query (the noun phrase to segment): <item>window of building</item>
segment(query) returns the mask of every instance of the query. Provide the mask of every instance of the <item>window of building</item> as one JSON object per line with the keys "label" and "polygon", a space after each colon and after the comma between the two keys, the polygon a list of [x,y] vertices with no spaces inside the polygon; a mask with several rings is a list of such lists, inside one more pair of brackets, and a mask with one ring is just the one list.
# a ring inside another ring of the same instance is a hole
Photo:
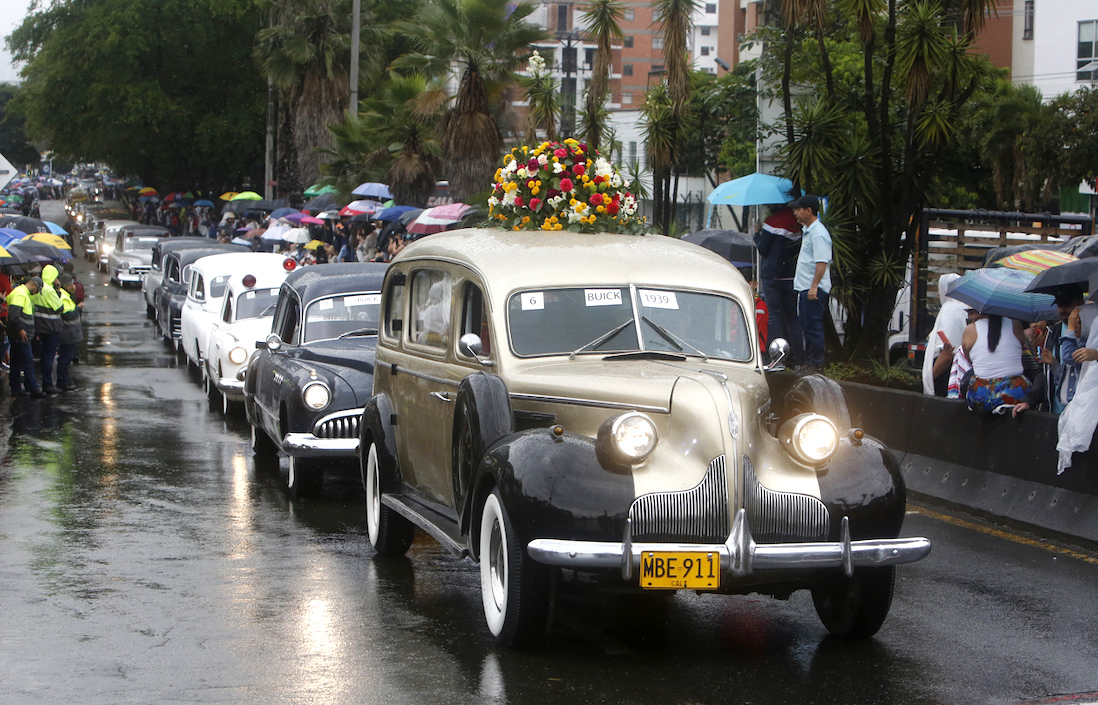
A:
{"label": "window of building", "polygon": [[705,7],[706,9],[706,13],[711,14],[715,14],[717,11],[717,5],[714,3],[707,3]]}
{"label": "window of building", "polygon": [[700,52],[702,56],[709,56],[710,54],[711,47],[707,46],[702,46]]}
{"label": "window of building", "polygon": [[633,64],[624,64],[622,70],[622,76],[633,76]]}
{"label": "window of building", "polygon": [[701,35],[704,36],[710,36],[711,31],[711,27],[706,26],[700,28],[701,30]]}
{"label": "window of building", "polygon": [[624,20],[630,22],[635,21],[635,9],[624,9]]}
{"label": "window of building", "polygon": [[630,35],[626,35],[624,38],[624,48],[634,48],[634,36]]}
{"label": "window of building", "polygon": [[1077,81],[1090,81],[1098,79],[1098,65],[1095,61],[1098,56],[1096,52],[1096,40],[1098,33],[1098,21],[1085,21],[1078,24],[1077,75]]}
{"label": "window of building", "polygon": [[1024,14],[1023,37],[1024,40],[1029,40],[1033,39],[1034,9],[1034,0],[1025,0],[1024,7]]}
{"label": "window of building", "polygon": [[630,91],[623,91],[622,96],[621,103],[624,105],[631,105],[633,101],[633,93]]}
{"label": "window of building", "polygon": [[639,165],[637,165],[637,141],[630,141],[628,144],[628,157],[629,163],[635,167]]}
{"label": "window of building", "polygon": [[593,48],[585,48],[585,64],[589,69],[593,64],[596,50]]}
{"label": "window of building", "polygon": [[561,31],[567,31],[568,27],[568,5],[560,4],[562,5],[558,5],[557,18],[557,29]]}
{"label": "window of building", "polygon": [[662,73],[664,69],[664,65],[660,64],[652,64],[650,72],[653,73]]}
{"label": "window of building", "polygon": [[652,50],[662,50],[664,46],[664,36],[652,36]]}

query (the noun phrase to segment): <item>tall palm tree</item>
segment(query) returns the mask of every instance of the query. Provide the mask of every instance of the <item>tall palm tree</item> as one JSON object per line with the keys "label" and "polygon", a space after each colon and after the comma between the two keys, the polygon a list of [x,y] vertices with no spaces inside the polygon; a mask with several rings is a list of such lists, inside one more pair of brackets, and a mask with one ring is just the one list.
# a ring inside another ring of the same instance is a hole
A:
{"label": "tall palm tree", "polygon": [[488,189],[503,147],[502,134],[491,111],[494,96],[498,96],[502,88],[514,82],[514,73],[529,56],[533,44],[546,38],[545,31],[525,20],[535,8],[524,1],[516,6],[507,0],[431,0],[424,3],[414,19],[396,23],[396,28],[413,42],[415,50],[393,62],[396,69],[413,68],[434,76],[444,76],[455,70],[460,73],[458,89],[442,119],[441,142],[451,192],[457,201]]}
{"label": "tall palm tree", "polygon": [[592,0],[584,9],[582,18],[587,28],[585,37],[597,46],[590,80],[587,85],[582,123],[582,131],[588,145],[596,150],[600,148],[606,127],[607,112],[605,108],[612,66],[613,43],[623,41],[624,35],[620,23],[624,16],[624,9],[621,0]]}
{"label": "tall palm tree", "polygon": [[[697,5],[697,0],[655,0],[654,5],[654,24],[662,29],[664,37],[664,82],[667,88],[667,97],[670,103],[671,121],[678,131],[675,138],[677,144],[682,143],[689,120],[687,105],[690,94],[690,65],[688,45],[693,26],[692,17]],[[657,221],[663,233],[668,234],[675,216],[678,176],[676,168],[681,162],[679,150],[672,153],[671,169],[676,171],[674,189],[670,188],[670,180],[663,194],[664,203],[660,211],[663,217]]]}
{"label": "tall palm tree", "polygon": [[330,146],[332,140],[326,126],[338,121],[345,107],[349,91],[348,67],[350,39],[350,0],[281,0],[271,6],[272,25],[257,34],[255,55],[264,73],[280,91],[281,133],[279,137],[280,145],[292,146],[296,153],[295,174],[280,174],[280,184],[287,177],[300,183],[313,183],[319,174],[319,150]]}
{"label": "tall palm tree", "polygon": [[538,129],[542,130],[546,140],[553,141],[557,140],[556,124],[560,115],[559,92],[557,83],[553,78],[551,72],[547,71],[544,59],[540,54],[535,53],[531,56],[529,68],[530,76],[520,78],[519,82],[526,95],[528,109],[527,116],[526,141],[531,144],[538,141]]}

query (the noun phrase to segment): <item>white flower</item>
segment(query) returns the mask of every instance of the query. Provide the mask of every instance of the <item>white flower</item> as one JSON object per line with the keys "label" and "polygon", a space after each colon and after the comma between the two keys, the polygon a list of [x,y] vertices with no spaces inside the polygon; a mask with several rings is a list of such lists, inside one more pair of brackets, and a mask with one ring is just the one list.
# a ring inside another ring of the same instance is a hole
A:
{"label": "white flower", "polygon": [[488,202],[490,206],[494,208],[496,206],[500,204],[500,200],[495,196],[494,195],[489,198]]}
{"label": "white flower", "polygon": [[527,175],[527,171],[525,166],[521,166],[516,171],[516,176],[521,179],[525,179]]}
{"label": "white flower", "polygon": [[552,170],[554,174],[559,174],[565,169],[564,165],[559,162],[554,162],[552,166]]}
{"label": "white flower", "polygon": [[515,200],[517,196],[517,189],[506,192],[504,196],[502,201],[504,206],[514,206]]}
{"label": "white flower", "polygon": [[539,163],[543,168],[548,162],[548,157],[544,154],[542,154],[537,157]]}

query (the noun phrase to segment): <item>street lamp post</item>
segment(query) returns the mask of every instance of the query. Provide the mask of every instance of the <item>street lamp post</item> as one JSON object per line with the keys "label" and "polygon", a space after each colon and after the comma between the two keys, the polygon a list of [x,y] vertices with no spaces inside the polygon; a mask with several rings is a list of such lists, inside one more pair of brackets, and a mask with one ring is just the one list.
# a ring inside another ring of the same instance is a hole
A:
{"label": "street lamp post", "polygon": [[572,137],[575,131],[576,87],[577,79],[572,79],[572,74],[578,74],[578,67],[576,42],[580,39],[577,32],[560,30],[556,32],[556,37],[562,44],[562,55],[560,67],[564,77],[561,83],[561,93],[562,99],[560,132],[562,137]]}

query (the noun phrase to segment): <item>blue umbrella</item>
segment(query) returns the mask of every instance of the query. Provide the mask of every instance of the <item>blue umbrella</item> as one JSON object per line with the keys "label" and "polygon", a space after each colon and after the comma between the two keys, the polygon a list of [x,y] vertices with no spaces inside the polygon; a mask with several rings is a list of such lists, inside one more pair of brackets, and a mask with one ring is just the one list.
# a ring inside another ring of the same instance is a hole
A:
{"label": "blue umbrella", "polygon": [[287,207],[282,207],[284,208],[279,208],[273,211],[270,215],[271,219],[276,219],[295,213],[300,212],[295,209]]}
{"label": "blue umbrella", "polygon": [[46,225],[50,233],[63,236],[67,234],[66,230],[61,226],[55,223],[48,221],[43,221]]}
{"label": "blue umbrella", "polygon": [[980,313],[996,315],[1029,322],[1059,318],[1054,296],[1047,294],[1025,292],[1026,288],[1036,275],[1029,272],[999,267],[972,270],[955,282],[946,295],[967,304]]}
{"label": "blue umbrella", "polygon": [[357,195],[366,198],[372,198],[378,200],[387,200],[393,197],[387,185],[375,182],[367,182],[361,184],[352,191],[352,195]]}
{"label": "blue umbrella", "polygon": [[767,174],[754,173],[719,185],[706,199],[711,203],[724,205],[745,206],[772,204],[783,204],[793,200],[793,185],[790,180]]}
{"label": "blue umbrella", "polygon": [[194,202],[194,207],[214,207],[214,204],[210,201],[205,199],[201,199]]}
{"label": "blue umbrella", "polygon": [[397,220],[403,213],[416,209],[410,206],[391,206],[375,213],[372,218],[375,220],[388,222]]}
{"label": "blue umbrella", "polygon": [[15,242],[21,241],[27,234],[12,228],[0,228],[0,246],[7,248],[7,246]]}

